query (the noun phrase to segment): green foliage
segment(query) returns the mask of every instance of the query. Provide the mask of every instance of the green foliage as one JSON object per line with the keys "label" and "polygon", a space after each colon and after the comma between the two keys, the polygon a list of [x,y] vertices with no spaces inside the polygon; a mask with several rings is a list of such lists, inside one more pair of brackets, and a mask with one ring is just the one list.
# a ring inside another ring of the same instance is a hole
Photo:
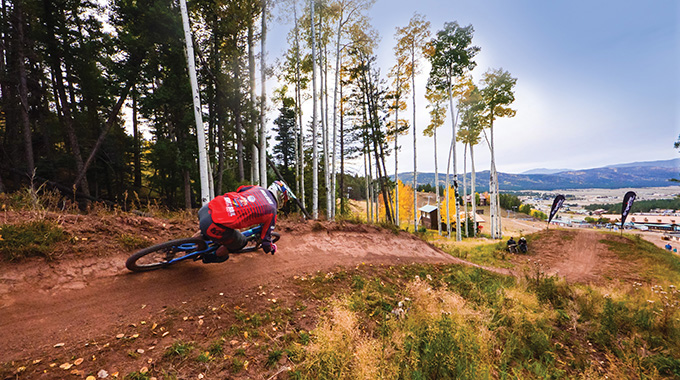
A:
{"label": "green foliage", "polygon": [[176,341],[165,351],[164,356],[170,358],[178,358],[182,359],[187,357],[190,354],[194,347],[192,343],[189,343],[180,341]]}
{"label": "green foliage", "polygon": [[123,378],[126,380],[147,380],[151,379],[151,375],[149,372],[143,373],[137,371],[135,372],[129,373]]}
{"label": "green foliage", "polygon": [[0,225],[0,253],[5,260],[16,261],[26,257],[35,256],[41,256],[49,259],[52,258],[53,250],[55,244],[68,239],[67,233],[55,222],[44,220],[37,220],[13,225],[8,224]]}
{"label": "green foliage", "polygon": [[489,376],[480,367],[481,362],[480,347],[476,337],[476,331],[465,325],[457,325],[450,317],[445,316],[432,323],[412,326],[408,332],[404,343],[405,359],[401,363],[400,373],[401,378],[420,379],[477,379]]}
{"label": "green foliage", "polygon": [[273,350],[268,353],[267,363],[266,361],[266,367],[270,368],[274,367],[278,363],[281,358],[283,354],[283,350]]}
{"label": "green foliage", "polygon": [[523,204],[518,208],[519,212],[529,215],[531,214],[532,208],[530,204]]}
{"label": "green foliage", "polygon": [[130,234],[122,233],[118,238],[119,243],[127,250],[135,250],[144,248],[150,245],[151,241],[141,236]]}
{"label": "green foliage", "polygon": [[500,205],[503,209],[510,210],[519,209],[522,204],[519,198],[515,195],[503,193],[500,193],[499,196],[500,201]]}

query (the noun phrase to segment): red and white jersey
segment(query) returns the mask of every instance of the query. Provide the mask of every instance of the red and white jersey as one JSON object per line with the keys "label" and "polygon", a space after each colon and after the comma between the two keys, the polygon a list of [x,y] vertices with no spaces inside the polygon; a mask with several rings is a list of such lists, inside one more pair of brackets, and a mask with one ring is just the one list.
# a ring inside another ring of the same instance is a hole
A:
{"label": "red and white jersey", "polygon": [[275,227],[277,208],[277,203],[274,197],[270,191],[260,186],[249,185],[239,187],[236,192],[230,192],[212,199],[208,204],[213,222],[217,223],[229,228],[236,229],[241,229],[261,224],[263,225],[261,238],[263,242],[271,243],[271,233]]}

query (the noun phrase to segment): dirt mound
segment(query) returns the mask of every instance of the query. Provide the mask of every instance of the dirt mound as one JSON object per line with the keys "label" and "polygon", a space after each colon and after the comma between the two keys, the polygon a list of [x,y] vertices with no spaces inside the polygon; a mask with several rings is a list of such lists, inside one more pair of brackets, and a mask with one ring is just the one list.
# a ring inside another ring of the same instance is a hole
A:
{"label": "dirt mound", "polygon": [[542,270],[549,275],[557,275],[573,283],[599,283],[607,279],[633,280],[637,279],[635,267],[628,261],[621,260],[616,254],[610,251],[608,247],[603,241],[610,240],[617,241],[625,239],[611,234],[606,234],[598,231],[577,229],[563,230],[552,229],[534,234],[530,239],[528,255],[513,255],[512,260],[521,266],[527,265],[527,260],[540,263]]}
{"label": "dirt mound", "polygon": [[115,215],[103,217],[75,216],[61,217],[61,224],[67,232],[78,239],[72,253],[63,252],[56,261],[48,262],[41,258],[32,258],[20,263],[0,262],[0,331],[4,331],[0,348],[0,357],[6,361],[39,356],[58,343],[74,346],[97,340],[103,335],[109,336],[131,321],[139,321],[164,312],[167,308],[194,302],[205,302],[208,296],[224,293],[224,301],[238,303],[243,292],[298,275],[320,271],[329,271],[336,267],[351,267],[362,264],[452,263],[461,262],[407,233],[397,233],[370,226],[338,223],[302,222],[295,220],[281,220],[277,229],[282,233],[278,253],[272,256],[258,252],[234,255],[225,263],[206,265],[201,263],[185,262],[164,270],[139,274],[130,273],[124,266],[125,260],[134,249],[126,249],[113,236],[125,234],[146,236],[153,242],[189,235],[195,226],[191,220],[173,222],[143,217]]}

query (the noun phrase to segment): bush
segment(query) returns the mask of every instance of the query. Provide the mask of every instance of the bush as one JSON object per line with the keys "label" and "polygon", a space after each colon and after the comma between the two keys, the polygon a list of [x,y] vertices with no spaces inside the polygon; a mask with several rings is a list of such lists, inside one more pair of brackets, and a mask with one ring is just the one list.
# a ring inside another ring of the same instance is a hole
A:
{"label": "bush", "polygon": [[4,225],[0,226],[0,253],[5,260],[14,261],[31,256],[41,256],[51,259],[54,244],[68,239],[68,235],[57,223],[45,220],[37,220],[15,225]]}

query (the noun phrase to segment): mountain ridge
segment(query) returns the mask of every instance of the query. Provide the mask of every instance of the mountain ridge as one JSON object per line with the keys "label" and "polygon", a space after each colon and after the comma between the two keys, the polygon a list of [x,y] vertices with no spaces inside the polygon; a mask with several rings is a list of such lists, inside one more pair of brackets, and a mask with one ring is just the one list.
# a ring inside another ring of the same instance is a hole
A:
{"label": "mountain ridge", "polygon": [[[678,185],[678,183],[669,181],[673,178],[680,177],[680,159],[665,160],[613,165],[598,168],[566,171],[548,174],[516,174],[499,172],[499,188],[504,191],[533,190],[544,190],[598,188],[623,188],[662,187]],[[488,191],[489,169],[476,173],[476,191]],[[434,173],[418,173],[418,185],[434,184]],[[405,183],[412,182],[414,173],[410,173],[399,173],[399,179]],[[440,172],[438,183],[445,185],[446,174]],[[467,173],[466,179],[469,185],[471,174]],[[463,176],[459,174],[459,181],[463,181]]]}

